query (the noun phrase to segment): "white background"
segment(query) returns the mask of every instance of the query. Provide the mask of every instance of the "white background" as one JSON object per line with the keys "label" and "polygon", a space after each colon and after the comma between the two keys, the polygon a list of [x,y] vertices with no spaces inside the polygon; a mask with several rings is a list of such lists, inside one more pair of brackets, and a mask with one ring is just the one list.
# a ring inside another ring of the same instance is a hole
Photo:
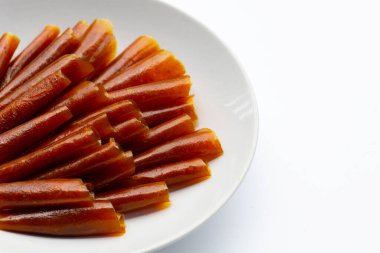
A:
{"label": "white background", "polygon": [[231,49],[240,61],[251,79],[258,101],[260,120],[259,142],[252,166],[241,186],[229,202],[203,226],[182,240],[160,251],[160,253],[229,252],[308,252],[380,252],[380,21],[380,1],[321,0],[315,1],[278,0],[254,1],[200,1],[166,0],[171,4],[193,16],[214,31]]}

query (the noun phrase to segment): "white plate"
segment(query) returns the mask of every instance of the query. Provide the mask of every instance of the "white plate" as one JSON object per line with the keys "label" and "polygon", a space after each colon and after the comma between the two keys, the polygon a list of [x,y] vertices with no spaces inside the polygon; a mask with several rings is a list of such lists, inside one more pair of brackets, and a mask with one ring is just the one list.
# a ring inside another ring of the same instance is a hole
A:
{"label": "white plate", "polygon": [[101,252],[145,252],[160,248],[182,237],[200,225],[216,212],[229,198],[239,185],[248,169],[256,147],[258,128],[258,115],[256,101],[249,82],[236,60],[222,42],[203,26],[185,14],[165,4],[154,1],[112,1],[98,0],[94,1],[64,0],[60,1],[38,0],[33,1],[21,0],[17,1],[3,0],[0,12],[0,31],[9,31],[19,36],[21,40],[21,48],[47,24],[52,23],[64,28],[72,25],[79,19],[91,20],[97,17],[105,17],[113,22],[120,51],[141,34],[148,34],[157,39],[161,46],[173,52],[185,65],[193,80],[192,92],[196,94],[195,101],[199,115],[199,127],[208,127],[215,130],[222,143],[225,153],[222,157],[210,163],[213,174],[212,178],[196,185],[171,193],[172,206],[164,210],[139,217],[126,218],[127,231],[125,235],[117,237],[65,239],[25,235],[0,231],[0,252],[10,252],[14,253],[25,252],[52,253]]}

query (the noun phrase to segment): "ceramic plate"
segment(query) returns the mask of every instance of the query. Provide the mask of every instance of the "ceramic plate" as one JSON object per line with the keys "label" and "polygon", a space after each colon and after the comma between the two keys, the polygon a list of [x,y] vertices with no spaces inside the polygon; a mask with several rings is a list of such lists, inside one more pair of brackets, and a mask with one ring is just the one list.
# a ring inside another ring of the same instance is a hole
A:
{"label": "ceramic plate", "polygon": [[0,231],[0,252],[74,253],[79,252],[103,253],[107,252],[118,253],[152,251],[175,241],[196,228],[216,212],[229,198],[239,185],[247,171],[255,151],[258,129],[258,115],[256,101],[250,84],[237,61],[223,43],[206,28],[195,20],[180,11],[160,2],[154,1],[144,1],[64,0],[60,1],[38,0],[31,1],[23,0],[3,0],[0,12],[0,32],[10,31],[21,38],[20,48],[24,47],[45,25],[50,23],[58,25],[63,29],[74,24],[80,19],[85,19],[90,22],[97,17],[108,18],[113,22],[119,50],[122,50],[139,35],[146,34],[155,37],[162,47],[174,53],[184,64],[193,81],[192,93],[196,94],[195,102],[199,116],[198,127],[208,127],[214,130],[220,139],[225,152],[223,156],[210,163],[213,176],[208,180],[184,189],[171,193],[171,206],[163,210],[141,216],[126,216],[127,232],[124,236],[88,238],[58,238],[33,236]]}

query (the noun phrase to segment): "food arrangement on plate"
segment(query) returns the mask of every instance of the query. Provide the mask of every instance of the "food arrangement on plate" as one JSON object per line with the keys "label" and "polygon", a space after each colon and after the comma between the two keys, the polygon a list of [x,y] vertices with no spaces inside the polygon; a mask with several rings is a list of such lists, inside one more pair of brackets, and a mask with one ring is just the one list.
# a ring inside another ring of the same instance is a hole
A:
{"label": "food arrangement on plate", "polygon": [[116,57],[117,43],[113,34],[111,22],[105,19],[96,19],[90,24],[83,20],[60,34],[60,28],[50,24],[16,57],[12,58],[19,42],[15,35],[6,32],[0,39],[0,214],[0,229],[20,232],[61,236],[86,236],[119,234],[125,232],[123,213],[159,206],[169,202],[169,188],[184,187],[210,177],[208,162],[223,154],[219,140],[211,129],[195,129],[197,117],[190,90],[192,82],[182,63],[170,52],[161,48],[153,38],[145,35],[139,37]]}

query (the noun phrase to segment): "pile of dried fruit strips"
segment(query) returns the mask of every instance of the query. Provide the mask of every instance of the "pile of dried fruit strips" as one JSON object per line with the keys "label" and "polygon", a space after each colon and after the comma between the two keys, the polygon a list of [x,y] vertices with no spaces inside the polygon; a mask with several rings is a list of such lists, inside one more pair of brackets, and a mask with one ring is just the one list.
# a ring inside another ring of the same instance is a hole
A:
{"label": "pile of dried fruit strips", "polygon": [[185,186],[209,177],[210,173],[207,162],[221,155],[223,151],[215,134],[209,129],[195,130],[196,115],[190,90],[191,80],[181,62],[171,53],[161,48],[153,38],[144,35],[138,38],[115,58],[117,44],[109,20],[97,19],[90,24],[81,20],[73,27],[61,33],[58,27],[49,24],[17,57],[12,58],[19,42],[18,37],[6,32],[0,40],[0,229],[22,232],[64,236],[106,235],[123,233],[125,229],[123,213],[169,202],[168,187]]}

